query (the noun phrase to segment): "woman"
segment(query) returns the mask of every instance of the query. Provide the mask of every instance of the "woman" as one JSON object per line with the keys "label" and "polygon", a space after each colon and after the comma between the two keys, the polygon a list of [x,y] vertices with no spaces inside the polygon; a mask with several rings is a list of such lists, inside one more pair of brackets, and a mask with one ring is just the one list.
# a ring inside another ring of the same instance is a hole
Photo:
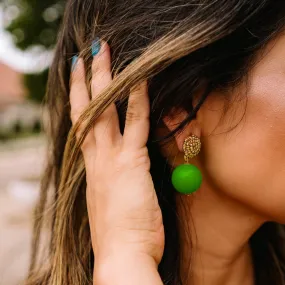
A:
{"label": "woman", "polygon": [[[118,0],[114,1],[70,0],[67,5],[63,24],[50,73],[47,96],[50,112],[52,156],[43,182],[41,200],[36,212],[33,260],[27,284],[77,285],[90,284],[102,285],[115,284],[222,285],[285,284],[285,232],[282,224],[285,220],[285,34],[285,2],[276,0]],[[46,256],[39,252],[40,233],[46,216],[52,218],[50,250]],[[47,206],[48,189],[55,189],[52,207]]]}

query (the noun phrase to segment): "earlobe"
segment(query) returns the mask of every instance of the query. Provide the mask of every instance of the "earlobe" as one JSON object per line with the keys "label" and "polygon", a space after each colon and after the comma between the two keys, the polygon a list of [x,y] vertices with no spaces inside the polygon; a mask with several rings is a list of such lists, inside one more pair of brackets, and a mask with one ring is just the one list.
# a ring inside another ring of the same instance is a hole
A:
{"label": "earlobe", "polygon": [[[180,131],[176,134],[175,135],[175,140],[179,151],[183,152],[183,145],[185,141],[185,139],[191,135],[196,135],[194,136],[200,137],[201,135],[201,130],[197,121],[193,120],[188,124]],[[184,110],[173,110],[171,113],[163,118],[163,121],[166,127],[168,128],[169,132],[173,131],[188,117],[188,113]]]}

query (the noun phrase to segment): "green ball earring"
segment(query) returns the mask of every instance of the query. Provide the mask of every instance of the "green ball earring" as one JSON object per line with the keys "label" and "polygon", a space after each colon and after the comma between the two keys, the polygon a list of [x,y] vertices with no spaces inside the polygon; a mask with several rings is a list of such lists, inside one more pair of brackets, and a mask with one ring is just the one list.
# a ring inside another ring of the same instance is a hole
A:
{"label": "green ball earring", "polygon": [[189,164],[189,159],[190,159],[198,155],[201,149],[201,141],[196,135],[192,135],[186,139],[184,143],[183,148],[185,154],[184,156],[185,164],[179,166],[175,168],[172,174],[172,183],[174,187],[179,193],[188,195],[193,193],[197,191],[200,187],[202,183],[202,175],[200,171],[196,166]]}

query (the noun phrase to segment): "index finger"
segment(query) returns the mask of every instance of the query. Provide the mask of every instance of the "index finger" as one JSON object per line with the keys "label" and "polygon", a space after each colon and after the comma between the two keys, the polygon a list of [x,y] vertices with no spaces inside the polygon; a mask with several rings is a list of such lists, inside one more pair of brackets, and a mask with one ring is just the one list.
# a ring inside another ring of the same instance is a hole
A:
{"label": "index finger", "polygon": [[90,100],[85,80],[85,69],[83,59],[76,56],[74,57],[73,58],[73,63],[71,77],[70,95],[71,113],[71,118],[73,125],[75,125],[80,116],[85,109],[90,103]]}
{"label": "index finger", "polygon": [[[73,64],[71,78],[70,94],[71,114],[71,119],[74,126],[84,111],[90,104],[90,100],[86,83],[85,74],[85,70],[84,63],[82,58],[74,57],[73,60]],[[85,138],[83,143],[81,146],[82,151],[86,151],[89,147],[89,146],[93,146],[94,141],[94,137],[90,131]],[[80,129],[76,131],[76,136],[78,140],[81,135],[81,129],[85,126],[80,126]]]}

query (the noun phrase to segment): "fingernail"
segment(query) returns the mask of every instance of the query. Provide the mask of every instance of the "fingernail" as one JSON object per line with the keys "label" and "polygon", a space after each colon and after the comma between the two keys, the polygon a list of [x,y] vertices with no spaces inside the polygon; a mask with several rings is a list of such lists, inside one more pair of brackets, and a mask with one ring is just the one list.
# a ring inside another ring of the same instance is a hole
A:
{"label": "fingernail", "polygon": [[99,40],[98,36],[92,43],[92,55],[93,57],[97,55],[99,52],[101,48],[100,38]]}
{"label": "fingernail", "polygon": [[72,61],[72,73],[75,69],[78,61],[78,56],[73,56]]}

